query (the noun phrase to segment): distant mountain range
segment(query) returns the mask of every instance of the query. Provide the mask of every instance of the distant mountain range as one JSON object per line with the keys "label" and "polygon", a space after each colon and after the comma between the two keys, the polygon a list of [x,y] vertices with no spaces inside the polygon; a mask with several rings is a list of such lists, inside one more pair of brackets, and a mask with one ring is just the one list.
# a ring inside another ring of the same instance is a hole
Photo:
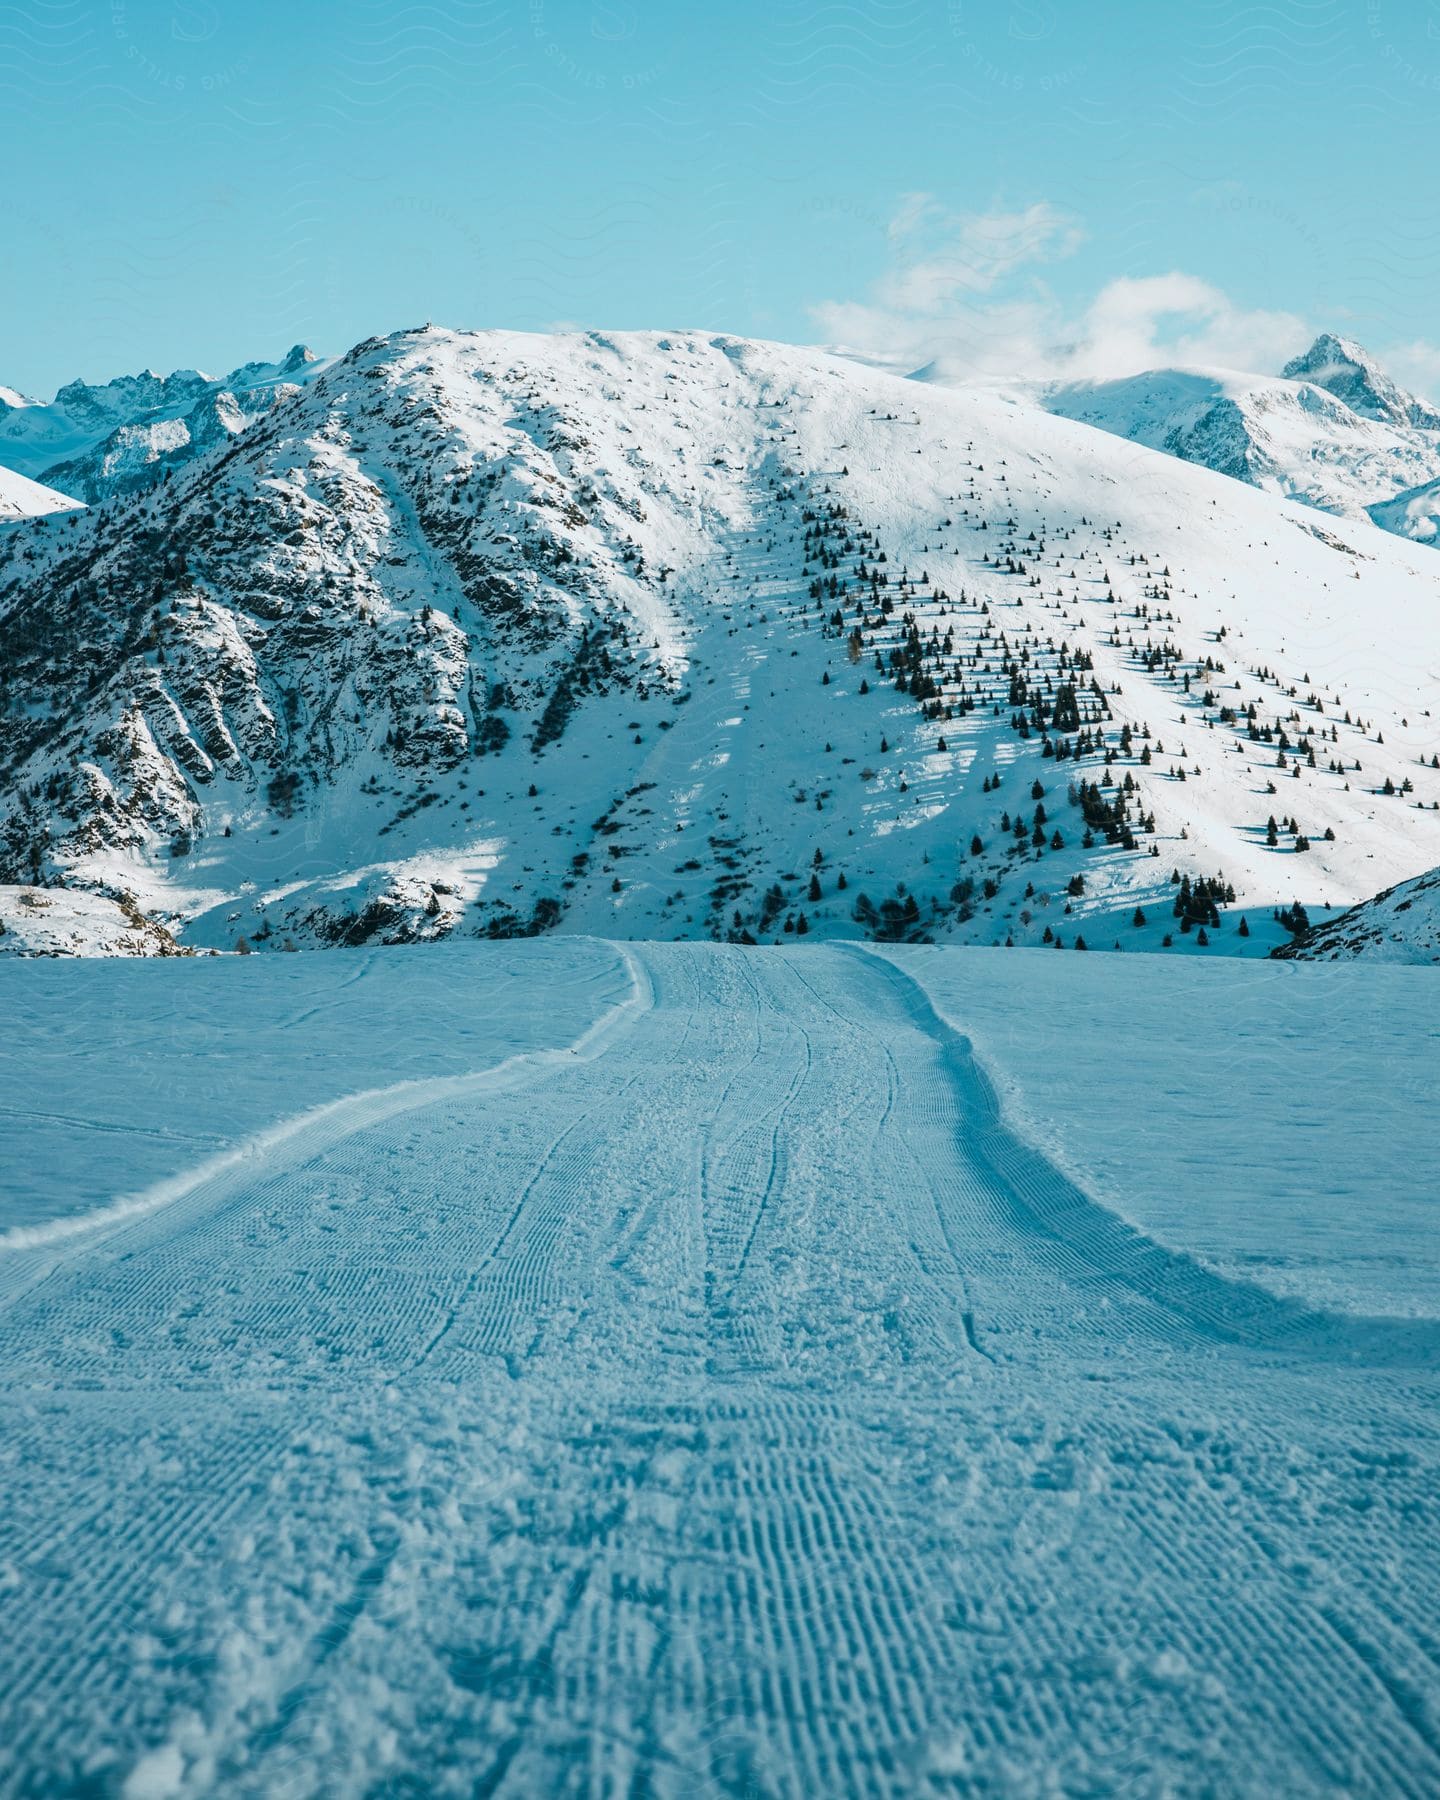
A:
{"label": "distant mountain range", "polygon": [[[1440,410],[1402,389],[1359,344],[1326,332],[1275,376],[1196,368],[1160,368],[1122,379],[1031,386],[1025,395],[1054,412],[1342,517],[1370,521],[1397,535],[1440,545]],[[0,386],[0,471],[11,470],[67,498],[92,503],[113,494],[138,490],[246,429],[279,399],[323,373],[331,361],[298,344],[280,362],[249,362],[222,379],[183,369],[164,376],[149,371],[96,384],[73,380],[44,405]],[[31,494],[28,509],[12,487],[0,490],[0,519],[54,508],[55,502]],[[916,379],[941,380],[932,368]]]}
{"label": "distant mountain range", "polygon": [[162,376],[150,371],[93,385],[77,379],[62,388],[48,405],[26,399],[13,390],[0,388],[0,464],[86,503],[143,487],[242,431],[284,395],[310,379],[325,365],[305,347],[297,345],[278,363],[250,362],[220,380],[188,369]]}
{"label": "distant mountain range", "polygon": [[1386,530],[1429,544],[1440,543],[1440,412],[1399,388],[1358,344],[1325,333],[1276,377],[1192,369],[1159,369],[1119,380],[1063,384],[1040,390],[1039,398],[1050,410],[1344,518],[1367,519]]}

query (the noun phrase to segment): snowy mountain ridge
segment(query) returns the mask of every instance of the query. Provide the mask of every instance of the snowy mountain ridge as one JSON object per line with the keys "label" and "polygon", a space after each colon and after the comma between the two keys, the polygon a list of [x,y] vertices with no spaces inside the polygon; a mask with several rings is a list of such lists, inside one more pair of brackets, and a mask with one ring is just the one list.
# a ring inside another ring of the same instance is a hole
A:
{"label": "snowy mountain ridge", "polygon": [[62,387],[49,404],[29,400],[10,389],[0,389],[0,464],[92,503],[110,494],[140,487],[243,430],[285,393],[313,378],[327,364],[301,344],[276,363],[248,362],[221,379],[187,368],[163,376],[151,370],[97,384],[78,379]]}
{"label": "snowy mountain ridge", "polygon": [[1362,525],[1319,524],[1313,513],[1006,395],[925,386],[816,352],[704,333],[461,333],[428,328],[365,341],[165,483],[4,534],[0,556],[0,877],[18,887],[60,883],[138,906],[190,947],[342,943],[565,930],[624,937],[855,937],[1260,952],[1287,936],[1274,910],[1344,906],[1440,862],[1440,738],[1431,714],[1440,572],[1426,551]]}
{"label": "snowy mountain ridge", "polygon": [[1052,385],[1037,391],[1050,410],[1340,517],[1369,520],[1386,530],[1429,543],[1440,533],[1440,412],[1399,388],[1361,347],[1327,332],[1275,377],[1209,369],[1158,369],[1123,378]]}
{"label": "snowy mountain ridge", "polygon": [[1271,952],[1274,957],[1309,961],[1362,959],[1370,963],[1440,964],[1440,867],[1394,886],[1329,919],[1310,924],[1290,941]]}
{"label": "snowy mountain ridge", "polygon": [[1312,384],[1327,390],[1356,414],[1387,424],[1440,433],[1440,411],[1399,387],[1364,348],[1353,341],[1328,332],[1320,334],[1306,352],[1288,362],[1280,372],[1285,379]]}
{"label": "snowy mountain ridge", "polygon": [[0,526],[68,510],[76,506],[77,502],[51,488],[7,468],[0,467]]}

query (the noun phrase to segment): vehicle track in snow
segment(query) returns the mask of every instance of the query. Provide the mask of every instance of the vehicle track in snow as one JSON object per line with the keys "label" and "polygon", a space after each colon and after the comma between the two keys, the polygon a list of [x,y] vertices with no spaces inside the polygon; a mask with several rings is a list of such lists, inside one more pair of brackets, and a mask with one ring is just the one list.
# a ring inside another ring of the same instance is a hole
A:
{"label": "vehicle track in snow", "polygon": [[937,1012],[919,982],[889,959],[877,958],[889,971],[901,1003],[939,1046],[964,1109],[966,1149],[989,1179],[986,1185],[1005,1221],[1050,1255],[1073,1282],[1106,1291],[1122,1290],[1155,1306],[1178,1327],[1220,1341],[1246,1344],[1258,1349],[1294,1350],[1317,1357],[1440,1369],[1440,1323],[1428,1319],[1372,1318],[1316,1310],[1205,1268],[1193,1258],[1163,1246],[1094,1200],[1005,1124],[996,1091],[962,1035]]}
{"label": "vehicle track in snow", "polygon": [[5,1509],[0,1521],[0,1794],[214,1792],[240,1795],[465,1794],[1359,1793],[1425,1795],[1440,1785],[1436,1376],[1425,1326],[1316,1315],[1215,1276],[1112,1219],[1007,1129],[982,1068],[904,970],[861,950],[636,946],[632,997],[579,1042],[473,1076],[338,1103],[129,1216],[18,1255],[53,1258],[0,1309]]}

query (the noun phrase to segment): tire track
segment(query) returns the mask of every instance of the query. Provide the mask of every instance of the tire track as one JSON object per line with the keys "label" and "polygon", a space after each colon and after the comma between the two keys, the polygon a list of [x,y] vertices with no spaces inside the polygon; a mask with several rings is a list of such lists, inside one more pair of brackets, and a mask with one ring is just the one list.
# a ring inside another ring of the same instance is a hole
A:
{"label": "tire track", "polygon": [[631,977],[631,991],[570,1045],[518,1053],[491,1067],[465,1075],[409,1081],[342,1097],[275,1125],[189,1171],[81,1217],[57,1220],[0,1234],[0,1308],[18,1292],[49,1274],[65,1256],[125,1237],[158,1213],[173,1214],[175,1229],[258,1184],[274,1172],[310,1160],[355,1135],[443,1103],[510,1091],[595,1057],[653,1001],[641,964],[626,945],[614,946]]}
{"label": "tire track", "polygon": [[1209,1270],[1184,1253],[1168,1249],[1095,1202],[1045,1158],[1007,1129],[996,1091],[975,1058],[969,1042],[937,1012],[919,981],[889,959],[859,948],[850,953],[884,970],[901,1006],[940,1048],[965,1121],[965,1148],[986,1180],[983,1188],[997,1218],[1024,1237],[1033,1253],[1049,1255],[1070,1282],[1103,1292],[1128,1295],[1150,1305],[1171,1322],[1166,1335],[1174,1337],[1176,1326],[1215,1343],[1317,1359],[1431,1369],[1440,1367],[1440,1324],[1430,1320],[1340,1315],[1309,1308]]}
{"label": "tire track", "polygon": [[1045,1190],[1016,1189],[959,1055],[903,979],[860,950],[741,951],[684,945],[637,950],[648,1005],[592,1059],[406,1111],[277,1166],[227,1205],[168,1213],[0,1317],[7,1385],[0,1389],[0,1642],[17,1644],[0,1683],[0,1792],[123,1787],[148,1753],[173,1750],[181,1791],[530,1795],[846,1794],[888,1800],[923,1792],[1432,1792],[1440,1774],[1431,1717],[1439,1464],[1429,1372],[1251,1349],[1181,1315],[1045,1223]]}

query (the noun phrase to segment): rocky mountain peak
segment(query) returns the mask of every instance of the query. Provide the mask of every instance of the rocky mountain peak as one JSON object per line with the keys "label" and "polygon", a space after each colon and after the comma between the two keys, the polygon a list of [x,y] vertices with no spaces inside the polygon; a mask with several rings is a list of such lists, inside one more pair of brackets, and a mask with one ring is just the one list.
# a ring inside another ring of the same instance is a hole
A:
{"label": "rocky mountain peak", "polygon": [[1352,340],[1327,331],[1317,337],[1306,352],[1287,363],[1281,373],[1288,379],[1307,382],[1324,389],[1360,415],[1383,423],[1426,430],[1440,430],[1440,412],[1398,386],[1363,347]]}

